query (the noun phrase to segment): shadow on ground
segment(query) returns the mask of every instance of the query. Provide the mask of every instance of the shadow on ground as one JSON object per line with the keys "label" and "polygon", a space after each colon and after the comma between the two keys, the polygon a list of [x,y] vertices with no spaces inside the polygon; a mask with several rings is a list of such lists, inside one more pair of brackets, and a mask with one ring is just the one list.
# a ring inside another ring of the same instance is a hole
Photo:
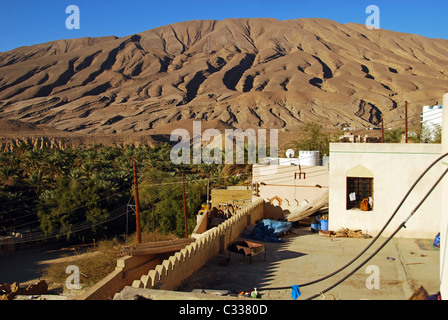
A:
{"label": "shadow on ground", "polygon": [[[280,261],[284,267],[288,260],[294,260],[297,264],[297,259],[307,255],[304,253],[289,250],[290,241],[302,235],[308,234],[311,232],[301,229],[294,229],[293,231],[282,237],[283,243],[264,242],[240,237],[234,241],[245,240],[266,245],[266,261],[263,253],[252,257],[252,263],[249,257],[226,250],[209,261],[197,272],[185,281],[178,289],[180,291],[189,292],[196,289],[209,290],[223,290],[233,292],[250,291],[259,288],[269,286],[275,281],[276,285],[281,284],[281,280],[277,277]],[[289,286],[289,283],[284,283],[285,286]]]}

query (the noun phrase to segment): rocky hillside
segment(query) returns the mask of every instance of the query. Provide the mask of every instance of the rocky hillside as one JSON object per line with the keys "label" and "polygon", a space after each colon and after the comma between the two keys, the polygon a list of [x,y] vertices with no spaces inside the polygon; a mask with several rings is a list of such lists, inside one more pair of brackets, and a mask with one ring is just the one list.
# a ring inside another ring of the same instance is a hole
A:
{"label": "rocky hillside", "polygon": [[404,101],[409,101],[411,120],[418,122],[422,104],[436,104],[448,87],[448,41],[382,30],[369,30],[363,25],[338,23],[322,19],[305,19],[282,21],[271,19],[230,19],[221,21],[191,21],[164,26],[122,38],[112,37],[63,40],[21,48],[0,54],[0,119],[14,119],[68,133],[123,134],[140,133],[148,134],[169,133],[169,129],[180,127],[179,121],[193,120],[214,121],[234,127],[278,128],[294,132],[304,121],[314,121],[333,127],[351,126],[360,128],[378,125],[382,116],[389,125],[402,121]]}

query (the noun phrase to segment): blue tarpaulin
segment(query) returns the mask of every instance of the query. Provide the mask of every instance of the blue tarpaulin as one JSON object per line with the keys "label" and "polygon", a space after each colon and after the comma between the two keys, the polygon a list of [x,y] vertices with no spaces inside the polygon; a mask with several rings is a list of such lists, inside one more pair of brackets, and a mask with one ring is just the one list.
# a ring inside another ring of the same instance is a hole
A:
{"label": "blue tarpaulin", "polygon": [[439,248],[440,248],[440,233],[437,233],[439,234],[435,237],[433,245]]}
{"label": "blue tarpaulin", "polygon": [[285,242],[279,237],[286,232],[289,231],[292,225],[292,222],[284,222],[267,219],[265,219],[260,222],[256,224],[250,233],[243,235],[244,237],[257,240],[268,242]]}

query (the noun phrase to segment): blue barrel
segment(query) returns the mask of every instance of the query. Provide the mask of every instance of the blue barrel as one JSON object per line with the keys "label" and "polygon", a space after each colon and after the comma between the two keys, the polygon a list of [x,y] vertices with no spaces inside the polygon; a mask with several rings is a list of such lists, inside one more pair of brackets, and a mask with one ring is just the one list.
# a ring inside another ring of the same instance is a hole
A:
{"label": "blue barrel", "polygon": [[312,222],[311,225],[311,231],[314,232],[318,232],[320,229],[320,224],[319,220],[316,220]]}
{"label": "blue barrel", "polygon": [[320,220],[320,230],[327,231],[328,229],[328,220]]}

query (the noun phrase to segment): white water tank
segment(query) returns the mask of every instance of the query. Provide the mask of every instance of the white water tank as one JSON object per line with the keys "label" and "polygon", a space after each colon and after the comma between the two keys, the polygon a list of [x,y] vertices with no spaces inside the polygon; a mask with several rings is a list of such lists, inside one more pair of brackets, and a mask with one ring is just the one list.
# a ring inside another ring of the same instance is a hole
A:
{"label": "white water tank", "polygon": [[303,166],[320,166],[320,152],[318,151],[299,151],[299,164]]}

